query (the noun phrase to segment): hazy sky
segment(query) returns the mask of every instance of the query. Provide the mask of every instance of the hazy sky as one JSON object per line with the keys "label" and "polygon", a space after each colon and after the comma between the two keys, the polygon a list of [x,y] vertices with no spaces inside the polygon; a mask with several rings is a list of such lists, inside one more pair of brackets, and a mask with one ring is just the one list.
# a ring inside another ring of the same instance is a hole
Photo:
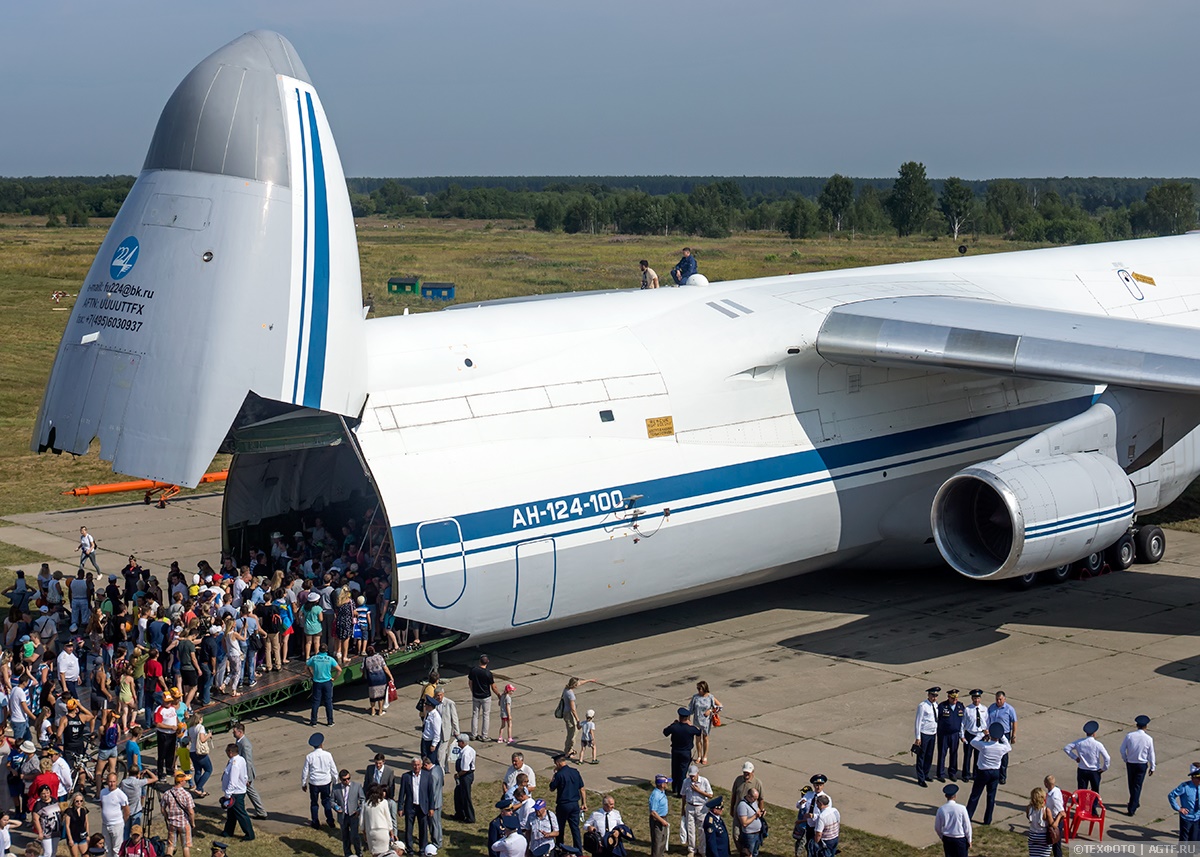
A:
{"label": "hazy sky", "polygon": [[1200,116],[1195,53],[1200,7],[1194,0],[1010,0],[1001,4],[944,0],[602,0],[397,0],[369,2],[209,0],[187,3],[141,0],[42,0],[4,4],[5,45],[0,54],[0,175],[137,173],[159,114],[178,81],[202,58],[249,29],[277,29],[295,45],[322,96],[349,176],[634,174],[891,176],[903,160],[923,161],[931,177],[1200,176]]}

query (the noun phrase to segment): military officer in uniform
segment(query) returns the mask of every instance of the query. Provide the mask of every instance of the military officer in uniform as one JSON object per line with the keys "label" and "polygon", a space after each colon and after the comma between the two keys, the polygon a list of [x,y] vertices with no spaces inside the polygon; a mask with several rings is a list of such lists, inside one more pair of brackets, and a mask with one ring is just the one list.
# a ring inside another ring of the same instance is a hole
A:
{"label": "military officer in uniform", "polygon": [[962,738],[963,724],[966,713],[966,706],[958,700],[958,689],[947,690],[948,699],[937,706],[937,780],[944,782],[947,775],[947,754],[949,758],[948,774],[951,781],[955,781],[958,773],[958,749]]}
{"label": "military officer in uniform", "polygon": [[1107,771],[1111,763],[1110,755],[1102,743],[1094,737],[1099,728],[1098,722],[1093,720],[1087,722],[1084,726],[1085,737],[1069,743],[1063,749],[1066,754],[1077,762],[1077,788],[1090,790],[1099,793],[1102,774]]}
{"label": "military officer in uniform", "polygon": [[971,704],[965,707],[962,730],[963,755],[962,778],[965,782],[973,779],[973,760],[977,757],[977,752],[971,745],[972,741],[983,736],[987,730],[987,706],[981,704],[982,690],[977,688],[970,691]]}
{"label": "military officer in uniform", "polygon": [[816,850],[816,844],[814,830],[821,809],[817,805],[817,798],[822,794],[826,794],[825,789],[828,779],[825,774],[816,774],[810,778],[811,791],[803,795],[798,803],[799,814],[806,824],[804,844],[804,852],[812,857]]}
{"label": "military officer in uniform", "polygon": [[1153,738],[1145,731],[1151,719],[1145,715],[1138,715],[1135,719],[1136,729],[1125,736],[1120,747],[1120,753],[1126,764],[1129,790],[1129,800],[1126,811],[1132,817],[1140,806],[1140,797],[1145,778],[1148,773],[1151,777],[1155,771],[1156,763]]}
{"label": "military officer in uniform", "polygon": [[705,804],[709,811],[704,820],[703,827],[708,857],[730,857],[730,843],[728,831],[722,816],[723,806],[723,797],[718,795]]}
{"label": "military officer in uniform", "polygon": [[937,731],[937,697],[941,690],[940,686],[927,689],[927,699],[920,702],[917,708],[914,726],[914,743],[913,748],[916,754],[915,770],[917,783],[920,787],[926,788],[934,753]]}

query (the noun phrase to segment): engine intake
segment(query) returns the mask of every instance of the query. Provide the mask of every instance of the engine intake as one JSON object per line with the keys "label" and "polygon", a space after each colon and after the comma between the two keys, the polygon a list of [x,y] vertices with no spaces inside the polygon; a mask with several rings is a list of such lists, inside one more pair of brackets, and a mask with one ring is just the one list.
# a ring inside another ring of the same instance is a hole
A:
{"label": "engine intake", "polygon": [[931,517],[935,542],[944,559],[961,574],[976,579],[1005,579],[1073,562],[1115,543],[1131,525],[1135,509],[1134,490],[1130,480],[1117,463],[1105,455],[1093,452],[1052,455],[1041,461],[995,460],[968,467],[945,482],[934,498]]}

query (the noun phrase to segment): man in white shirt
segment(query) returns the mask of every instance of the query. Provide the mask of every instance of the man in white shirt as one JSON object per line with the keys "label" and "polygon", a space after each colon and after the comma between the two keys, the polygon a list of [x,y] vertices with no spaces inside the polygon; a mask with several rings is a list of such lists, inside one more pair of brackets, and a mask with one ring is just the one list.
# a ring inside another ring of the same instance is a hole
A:
{"label": "man in white shirt", "polygon": [[248,785],[248,774],[246,765],[240,754],[236,743],[229,743],[226,748],[228,760],[221,779],[223,793],[229,800],[223,834],[226,838],[233,835],[235,823],[242,829],[244,841],[252,841],[255,837],[251,819],[245,808],[246,793]]}
{"label": "man in white shirt", "polygon": [[13,740],[18,743],[31,738],[29,727],[29,720],[34,716],[28,704],[28,688],[29,678],[28,674],[22,674],[10,693],[9,698],[9,719],[13,732]]}
{"label": "man in white shirt", "polygon": [[107,857],[117,857],[119,849],[124,840],[124,828],[129,815],[129,803],[127,795],[119,787],[116,772],[110,772],[107,777],[105,786],[100,793],[102,829]]}
{"label": "man in white shirt", "polygon": [[1140,715],[1135,718],[1136,729],[1125,736],[1120,747],[1120,754],[1126,765],[1129,791],[1128,815],[1133,816],[1139,807],[1141,790],[1146,776],[1154,774],[1156,763],[1153,738],[1145,731],[1151,719],[1145,715]]}
{"label": "man in white shirt", "polygon": [[826,794],[821,794],[816,801],[819,812],[814,829],[814,840],[817,853],[828,854],[836,854],[840,830],[840,812],[832,806],[830,797]]}
{"label": "man in white shirt", "polygon": [[916,755],[915,766],[917,784],[921,787],[926,788],[935,749],[937,728],[937,697],[941,690],[940,686],[927,689],[927,699],[920,702],[917,707],[914,728],[914,743],[913,748]]}
{"label": "man in white shirt", "polygon": [[1077,762],[1077,788],[1090,790],[1099,793],[1102,773],[1108,770],[1111,763],[1111,759],[1107,750],[1094,736],[1100,725],[1093,720],[1087,722],[1084,726],[1085,737],[1067,744],[1063,749],[1066,754]]}
{"label": "man in white shirt", "polygon": [[75,653],[74,639],[68,639],[64,645],[63,651],[57,656],[57,667],[60,678],[61,685],[65,693],[71,697],[79,698],[78,687],[80,676],[80,666],[78,658]]}
{"label": "man in white shirt", "polygon": [[937,810],[934,823],[935,833],[943,843],[945,857],[967,857],[972,840],[972,828],[970,819],[965,808],[957,803],[956,796],[960,787],[955,784],[948,784],[942,790],[948,801]]}
{"label": "man in white shirt", "polygon": [[475,749],[469,746],[469,735],[464,732],[456,736],[459,753],[455,765],[454,780],[455,778],[454,799],[454,818],[463,823],[474,824],[476,819],[472,799],[472,790],[475,773],[476,757]]}
{"label": "man in white shirt", "polygon": [[806,847],[814,841],[814,830],[820,810],[817,804],[817,798],[826,793],[825,789],[828,779],[825,774],[816,774],[809,779],[813,789],[807,794],[802,796],[797,803],[797,807],[800,817],[806,822]]}
{"label": "man in white shirt", "polygon": [[310,826],[319,830],[318,800],[323,808],[328,826],[334,828],[336,824],[333,814],[331,800],[332,785],[338,777],[339,770],[331,754],[323,748],[324,735],[318,732],[310,735],[309,744],[312,750],[306,757],[301,774],[301,791],[307,791],[310,798]]}
{"label": "man in white shirt", "polygon": [[1058,842],[1052,843],[1052,852],[1055,857],[1063,857],[1062,850],[1062,840],[1063,826],[1066,818],[1064,797],[1062,791],[1056,785],[1056,781],[1054,775],[1047,775],[1044,779],[1044,785],[1046,793],[1046,806],[1050,811],[1053,824],[1060,828],[1060,838]]}
{"label": "man in white shirt", "polygon": [[610,795],[606,795],[602,801],[602,808],[593,812],[585,826],[585,830],[594,829],[599,835],[603,843],[609,847],[616,842],[620,835],[619,831],[614,833],[615,828],[623,824],[620,812],[615,809],[615,799]]}
{"label": "man in white shirt", "polygon": [[686,848],[689,855],[695,853],[706,855],[706,842],[703,830],[704,819],[707,814],[707,801],[713,797],[711,784],[706,778],[700,775],[698,766],[694,764],[688,767],[687,776],[681,789],[683,805],[683,819],[686,838]]}
{"label": "man in white shirt", "polygon": [[535,802],[526,789],[522,788],[516,788],[514,795],[514,802],[516,805],[516,814],[518,819],[519,829],[524,830],[528,828],[529,824],[529,819],[534,813]]}
{"label": "man in white shirt", "polygon": [[61,802],[65,800],[67,795],[73,787],[73,780],[71,766],[54,746],[47,748],[46,753],[53,759],[52,770],[59,778],[59,785],[56,799]]}
{"label": "man in white shirt", "polygon": [[523,754],[519,752],[513,752],[511,759],[511,763],[504,776],[504,784],[507,790],[512,788],[516,783],[517,774],[522,773],[526,774],[528,778],[528,787],[531,792],[536,788],[536,777],[534,771],[529,765],[525,763]]}
{"label": "man in white shirt", "polygon": [[994,722],[988,726],[988,738],[976,738],[971,745],[978,753],[975,775],[970,796],[966,807],[968,816],[972,816],[982,795],[987,793],[984,824],[992,824],[997,790],[1000,783],[1002,763],[1011,749],[1011,745],[1006,735],[1004,723]]}
{"label": "man in white shirt", "polygon": [[442,717],[438,710],[436,697],[423,697],[423,703],[427,711],[422,731],[421,748],[422,756],[436,761],[439,757],[438,751],[442,738]]}
{"label": "man in white shirt", "polygon": [[973,779],[973,760],[976,754],[970,743],[974,739],[982,737],[987,729],[988,721],[987,716],[988,710],[986,705],[981,703],[982,690],[977,688],[970,691],[971,704],[966,707],[962,725],[963,757],[962,780],[967,781]]}

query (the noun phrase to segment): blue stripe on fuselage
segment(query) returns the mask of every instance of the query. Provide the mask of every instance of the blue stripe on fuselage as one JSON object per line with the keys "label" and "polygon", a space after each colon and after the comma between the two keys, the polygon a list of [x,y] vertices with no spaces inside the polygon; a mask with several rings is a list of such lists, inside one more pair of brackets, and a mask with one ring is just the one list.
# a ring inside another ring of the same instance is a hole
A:
{"label": "blue stripe on fuselage", "polygon": [[314,229],[313,296],[304,396],[304,406],[320,409],[327,346],[330,274],[329,219],[325,173],[320,142],[311,93],[306,93],[307,109],[313,157]]}
{"label": "blue stripe on fuselage", "polygon": [[307,278],[308,266],[308,186],[307,147],[305,135],[305,122],[303,104],[300,97],[300,89],[295,89],[299,116],[299,131],[301,150],[301,169],[303,180],[303,214],[302,253],[300,261],[302,280],[300,312],[298,322],[298,338],[292,404],[298,404],[301,356],[303,352],[304,328],[308,282]]}
{"label": "blue stripe on fuselage", "polygon": [[[641,482],[605,487],[595,492],[620,490],[624,496],[643,495],[640,508],[670,506],[672,514],[862,475],[876,471],[957,454],[1001,443],[998,436],[1062,421],[1087,409],[1095,398],[1086,396],[870,438]],[[547,503],[569,498],[558,497],[455,516],[461,528],[464,545],[506,534],[520,537],[513,542],[528,540],[533,532],[557,537],[590,530],[608,524],[608,513],[595,512],[568,520],[546,521],[513,529],[513,508],[545,507]],[[397,555],[417,550],[416,523],[392,527],[393,542]],[[679,500],[744,489],[755,489],[730,497],[677,506]],[[883,463],[899,456],[910,456],[927,453],[909,461]],[[769,483],[807,478],[804,482],[767,487]],[[502,545],[468,548],[467,553],[496,549]],[[949,445],[959,445],[979,441],[965,448],[937,451]],[[399,568],[419,564],[420,559],[397,563]],[[646,513],[643,521],[660,513]],[[575,496],[589,494],[586,488]],[[557,525],[565,529],[547,530]]]}

